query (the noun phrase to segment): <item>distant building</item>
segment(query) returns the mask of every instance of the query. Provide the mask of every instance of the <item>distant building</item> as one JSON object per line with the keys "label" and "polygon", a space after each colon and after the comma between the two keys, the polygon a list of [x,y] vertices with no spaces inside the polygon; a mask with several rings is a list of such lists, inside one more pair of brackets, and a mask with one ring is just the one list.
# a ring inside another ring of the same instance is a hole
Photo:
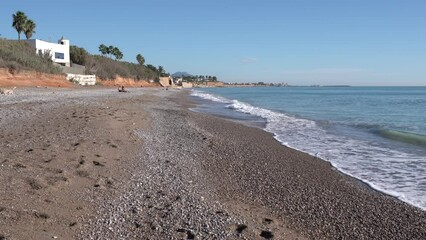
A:
{"label": "distant building", "polygon": [[174,86],[173,80],[172,77],[168,76],[169,77],[159,77],[159,82],[161,86],[165,87]]}
{"label": "distant building", "polygon": [[181,82],[182,88],[192,88],[193,86],[193,84],[188,82]]}
{"label": "distant building", "polygon": [[69,40],[67,40],[62,37],[58,42],[59,43],[55,43],[47,42],[42,40],[36,39],[25,40],[29,45],[36,49],[36,54],[41,54],[50,53],[51,57],[52,57],[52,61],[56,63],[66,67],[70,67],[71,66],[70,61],[70,47]]}

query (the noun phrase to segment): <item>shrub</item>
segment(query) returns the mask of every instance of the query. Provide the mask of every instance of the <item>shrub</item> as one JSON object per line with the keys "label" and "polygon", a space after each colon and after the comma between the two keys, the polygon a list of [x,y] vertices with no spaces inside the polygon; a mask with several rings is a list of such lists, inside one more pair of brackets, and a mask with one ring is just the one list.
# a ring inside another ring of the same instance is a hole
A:
{"label": "shrub", "polygon": [[88,74],[94,74],[98,77],[103,80],[112,80],[119,76],[125,78],[130,78],[136,80],[144,80],[153,79],[159,75],[150,69],[146,68],[146,67],[139,64],[132,63],[110,59],[110,58],[98,55],[87,55],[85,62],[86,70]]}
{"label": "shrub", "polygon": [[18,72],[21,70],[33,70],[39,72],[58,74],[62,72],[60,68],[54,65],[50,57],[44,56],[40,56],[36,54],[34,49],[25,42],[23,41],[10,40],[0,39],[0,67],[4,67],[8,68],[13,72]]}
{"label": "shrub", "polygon": [[[70,51],[72,61],[78,64],[85,65],[87,74],[94,74],[102,80],[112,80],[119,76],[125,78],[130,78],[136,80],[158,79],[158,73],[155,68],[151,69],[139,64],[132,63],[114,60],[110,58],[98,55],[90,55],[85,49],[74,46],[71,46]],[[58,74],[62,72],[61,69],[52,62],[50,53],[46,52],[40,55],[35,54],[35,50],[24,41],[8,40],[0,39],[0,67],[9,68],[11,72],[15,73],[24,70],[33,70],[39,72]]]}
{"label": "shrub", "polygon": [[15,62],[11,61],[13,62],[9,62],[8,61],[7,66],[9,73],[14,74],[16,74],[20,72],[21,68],[20,64],[16,62]]}
{"label": "shrub", "polygon": [[83,48],[82,48],[75,46],[70,46],[70,58],[71,62],[81,65],[85,65],[86,63],[86,59],[88,55],[88,52]]}

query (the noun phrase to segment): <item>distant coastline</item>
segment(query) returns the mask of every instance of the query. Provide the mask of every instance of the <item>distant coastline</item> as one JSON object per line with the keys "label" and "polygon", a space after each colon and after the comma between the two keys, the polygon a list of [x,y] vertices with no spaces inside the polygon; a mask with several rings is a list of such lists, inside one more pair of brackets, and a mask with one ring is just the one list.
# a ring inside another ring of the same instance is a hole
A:
{"label": "distant coastline", "polygon": [[226,83],[225,82],[224,87],[353,87],[349,85],[308,85],[310,86],[302,85],[290,85],[286,83],[265,83],[261,82],[259,83]]}

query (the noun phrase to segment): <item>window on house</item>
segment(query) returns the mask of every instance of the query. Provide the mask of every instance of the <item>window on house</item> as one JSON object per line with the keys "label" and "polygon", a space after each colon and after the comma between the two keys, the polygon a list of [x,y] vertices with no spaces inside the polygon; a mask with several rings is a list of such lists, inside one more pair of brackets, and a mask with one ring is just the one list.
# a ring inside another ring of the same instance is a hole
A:
{"label": "window on house", "polygon": [[64,59],[64,53],[56,52],[55,53],[55,59]]}

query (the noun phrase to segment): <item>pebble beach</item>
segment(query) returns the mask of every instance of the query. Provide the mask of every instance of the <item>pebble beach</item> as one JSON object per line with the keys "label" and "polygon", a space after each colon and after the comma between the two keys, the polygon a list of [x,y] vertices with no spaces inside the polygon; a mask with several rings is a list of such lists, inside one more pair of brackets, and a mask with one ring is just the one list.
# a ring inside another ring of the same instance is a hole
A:
{"label": "pebble beach", "polygon": [[426,239],[426,212],[389,196],[373,190],[366,185],[337,171],[326,161],[281,145],[272,135],[260,129],[190,110],[197,103],[191,102],[186,91],[139,88],[132,88],[126,93],[118,93],[116,89],[96,88],[59,89],[55,88],[17,88],[14,96],[0,96],[0,240],[5,239]]}

